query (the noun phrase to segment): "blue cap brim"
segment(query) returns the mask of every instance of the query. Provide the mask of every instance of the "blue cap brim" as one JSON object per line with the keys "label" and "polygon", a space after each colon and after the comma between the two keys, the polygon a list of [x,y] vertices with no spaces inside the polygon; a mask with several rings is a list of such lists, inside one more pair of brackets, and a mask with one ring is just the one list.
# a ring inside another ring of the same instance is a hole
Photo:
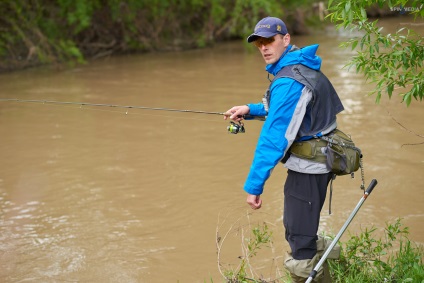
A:
{"label": "blue cap brim", "polygon": [[259,33],[254,33],[250,35],[247,39],[248,43],[250,43],[258,39],[258,37],[260,37],[269,38],[274,36],[279,33],[269,32],[257,32]]}

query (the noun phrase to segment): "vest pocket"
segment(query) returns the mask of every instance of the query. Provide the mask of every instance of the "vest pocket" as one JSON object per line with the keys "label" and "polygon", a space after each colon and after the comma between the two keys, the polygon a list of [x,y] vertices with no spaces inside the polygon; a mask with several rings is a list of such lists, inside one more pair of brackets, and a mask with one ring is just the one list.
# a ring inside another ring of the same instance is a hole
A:
{"label": "vest pocket", "polygon": [[290,153],[300,158],[309,160],[321,163],[325,163],[327,159],[326,155],[322,152],[322,148],[325,148],[329,142],[317,138],[299,142],[293,142],[292,146],[289,148]]}

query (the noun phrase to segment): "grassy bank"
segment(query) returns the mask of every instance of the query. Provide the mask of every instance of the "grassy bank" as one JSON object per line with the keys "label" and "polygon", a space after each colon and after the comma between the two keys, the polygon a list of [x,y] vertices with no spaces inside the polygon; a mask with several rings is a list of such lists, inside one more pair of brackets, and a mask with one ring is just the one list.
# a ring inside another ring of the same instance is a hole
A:
{"label": "grassy bank", "polygon": [[[351,234],[347,241],[339,243],[341,247],[341,257],[337,260],[328,260],[334,283],[378,283],[385,282],[398,283],[403,282],[424,283],[424,268],[423,263],[424,251],[423,246],[413,243],[408,237],[408,227],[404,227],[398,218],[394,223],[387,223],[385,228],[367,227],[358,234]],[[255,267],[251,265],[252,259],[262,249],[267,249],[272,241],[272,234],[267,225],[263,224],[252,229],[250,235],[246,236],[242,245],[245,255],[241,257],[238,266],[221,271],[224,279],[217,281],[210,280],[210,282],[245,283],[284,283],[291,282],[289,274],[283,271],[281,276],[277,278],[256,278],[254,273]]]}

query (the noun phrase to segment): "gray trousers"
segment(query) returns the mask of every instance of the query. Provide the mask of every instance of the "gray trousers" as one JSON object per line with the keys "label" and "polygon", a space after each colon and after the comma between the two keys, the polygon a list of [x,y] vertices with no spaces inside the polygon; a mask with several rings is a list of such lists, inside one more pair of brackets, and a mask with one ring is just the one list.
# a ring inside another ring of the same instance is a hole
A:
{"label": "gray trousers", "polygon": [[284,187],[284,210],[283,221],[285,228],[285,237],[291,248],[293,258],[297,260],[311,259],[317,254],[317,234],[321,210],[325,201],[328,184],[332,177],[332,173],[322,174],[306,174],[288,170],[288,175]]}

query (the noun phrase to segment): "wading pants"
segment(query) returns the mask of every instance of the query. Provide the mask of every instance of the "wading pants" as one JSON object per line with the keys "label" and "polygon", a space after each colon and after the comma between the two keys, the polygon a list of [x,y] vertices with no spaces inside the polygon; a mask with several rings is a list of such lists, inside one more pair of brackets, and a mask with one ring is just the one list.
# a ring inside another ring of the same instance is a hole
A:
{"label": "wading pants", "polygon": [[325,201],[328,184],[332,177],[332,173],[322,174],[306,174],[288,170],[288,175],[284,187],[284,210],[283,221],[285,228],[285,237],[291,248],[293,258],[298,260],[307,259],[312,259],[315,255],[317,251],[317,234],[321,210]]}
{"label": "wading pants", "polygon": [[[318,241],[317,234],[321,210],[325,201],[328,184],[332,177],[332,173],[322,174],[306,174],[288,170],[288,174],[284,189],[284,212],[283,221],[285,228],[285,237],[290,246],[291,250],[285,262],[286,267],[291,274],[293,282],[304,282],[318,261],[324,250],[323,238]],[[327,266],[325,263],[324,270],[320,270],[315,282],[331,282]]]}

